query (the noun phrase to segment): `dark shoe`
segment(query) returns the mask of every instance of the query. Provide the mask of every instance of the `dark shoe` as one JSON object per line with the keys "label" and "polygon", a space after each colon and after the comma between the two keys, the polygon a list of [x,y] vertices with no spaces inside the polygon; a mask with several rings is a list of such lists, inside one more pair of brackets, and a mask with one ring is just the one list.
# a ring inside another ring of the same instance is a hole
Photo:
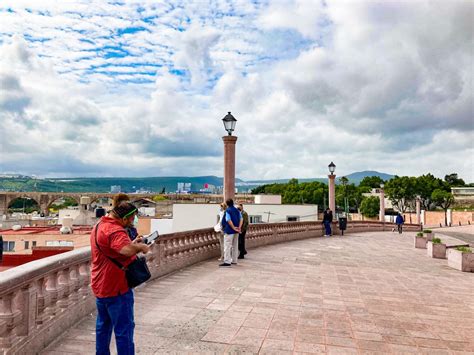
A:
{"label": "dark shoe", "polygon": [[242,256],[239,256],[238,259],[244,259],[246,257]]}
{"label": "dark shoe", "polygon": [[233,266],[234,265],[238,264],[236,262],[232,262]]}
{"label": "dark shoe", "polygon": [[245,250],[244,255],[247,255],[247,251],[246,252]]}
{"label": "dark shoe", "polygon": [[232,265],[227,263],[223,263],[218,266],[223,267],[229,267]]}

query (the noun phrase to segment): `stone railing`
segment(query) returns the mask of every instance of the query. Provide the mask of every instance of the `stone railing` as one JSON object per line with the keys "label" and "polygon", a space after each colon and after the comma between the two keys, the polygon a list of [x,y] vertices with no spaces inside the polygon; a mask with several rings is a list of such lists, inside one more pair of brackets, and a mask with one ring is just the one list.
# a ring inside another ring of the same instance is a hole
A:
{"label": "stone railing", "polygon": [[[95,300],[90,289],[90,248],[86,247],[58,255],[31,262],[0,273],[0,354],[16,354],[35,353],[45,348],[49,343],[82,318],[94,310]],[[220,255],[219,236],[212,228],[162,235],[147,255],[147,260],[153,279],[182,268]],[[246,247],[251,248],[299,239],[323,236],[322,222],[291,222],[282,223],[250,225],[246,239]],[[355,221],[348,222],[347,233],[369,231],[391,230],[395,226],[389,223]],[[420,230],[420,225],[405,225],[405,230]],[[332,228],[336,235],[340,233],[335,222]]]}

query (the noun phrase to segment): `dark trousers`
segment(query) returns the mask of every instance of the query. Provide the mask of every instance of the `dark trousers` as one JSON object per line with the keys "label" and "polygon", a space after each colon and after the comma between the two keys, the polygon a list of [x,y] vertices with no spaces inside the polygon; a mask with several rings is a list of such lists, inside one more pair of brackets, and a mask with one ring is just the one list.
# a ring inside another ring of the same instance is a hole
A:
{"label": "dark trousers", "polygon": [[246,231],[243,231],[243,232],[239,234],[238,240],[239,256],[240,257],[242,257],[247,254],[247,252],[245,246],[245,241]]}
{"label": "dark trousers", "polygon": [[114,330],[118,355],[135,355],[133,338],[134,332],[134,317],[133,313],[134,303],[133,291],[129,290],[128,292],[120,296],[104,298],[96,298],[97,313],[96,328],[96,355],[110,355],[109,349],[112,333]]}
{"label": "dark trousers", "polygon": [[402,232],[402,227],[403,225],[402,224],[398,224],[397,226],[399,234],[403,233]]}
{"label": "dark trousers", "polygon": [[323,224],[324,222],[325,231],[325,235],[329,235],[328,236],[332,234],[331,227],[331,222],[329,221],[324,221]]}

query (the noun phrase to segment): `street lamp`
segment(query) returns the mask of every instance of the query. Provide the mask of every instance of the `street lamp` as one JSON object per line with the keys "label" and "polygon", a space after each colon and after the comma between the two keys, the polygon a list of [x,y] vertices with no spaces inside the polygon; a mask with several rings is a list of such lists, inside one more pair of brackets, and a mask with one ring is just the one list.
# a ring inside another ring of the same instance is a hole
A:
{"label": "street lamp", "polygon": [[328,166],[330,174],[329,176],[328,174],[328,180],[329,200],[329,208],[333,213],[334,214],[336,213],[335,194],[335,181],[336,175],[334,174],[336,165],[331,161],[331,162]]}
{"label": "street lamp", "polygon": [[331,174],[332,176],[335,171],[336,165],[332,162],[328,165],[329,171]]}
{"label": "street lamp", "polygon": [[228,199],[233,199],[235,194],[235,149],[237,138],[236,136],[232,136],[232,132],[234,131],[237,120],[231,114],[231,112],[227,112],[229,113],[222,119],[225,129],[229,135],[222,137],[224,144],[224,179],[223,183],[224,201]]}
{"label": "street lamp", "polygon": [[231,114],[231,112],[227,112],[229,113],[222,119],[225,129],[228,133],[229,136],[231,136],[233,131],[235,130],[235,126],[237,121]]}

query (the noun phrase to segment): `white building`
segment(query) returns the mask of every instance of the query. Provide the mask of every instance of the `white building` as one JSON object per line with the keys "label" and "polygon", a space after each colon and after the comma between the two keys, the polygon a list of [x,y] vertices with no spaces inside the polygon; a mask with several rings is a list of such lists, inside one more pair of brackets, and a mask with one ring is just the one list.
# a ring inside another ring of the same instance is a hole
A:
{"label": "white building", "polygon": [[[250,223],[270,223],[294,221],[317,221],[318,217],[318,212],[317,205],[292,205],[270,204],[246,204],[243,209],[248,213]],[[213,227],[218,222],[219,204],[173,204],[173,214],[172,231],[176,232]]]}

